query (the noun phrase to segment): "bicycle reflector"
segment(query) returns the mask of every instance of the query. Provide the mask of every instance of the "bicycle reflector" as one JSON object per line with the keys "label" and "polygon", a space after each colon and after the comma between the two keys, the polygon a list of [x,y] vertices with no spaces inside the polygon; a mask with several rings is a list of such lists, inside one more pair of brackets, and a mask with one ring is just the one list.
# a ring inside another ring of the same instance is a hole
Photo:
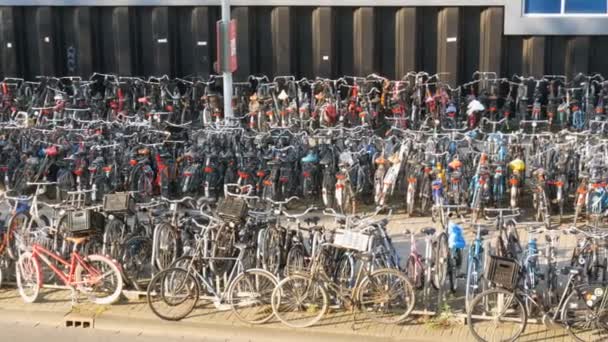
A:
{"label": "bicycle reflector", "polygon": [[265,176],[265,172],[263,171],[257,171],[256,175],[258,176],[256,177],[263,177]]}
{"label": "bicycle reflector", "polygon": [[138,161],[137,163],[137,160],[133,159],[132,158],[129,162],[130,165],[133,166],[137,165]]}
{"label": "bicycle reflector", "polygon": [[213,172],[213,168],[208,166],[207,166],[203,168],[204,173],[211,173]]}
{"label": "bicycle reflector", "polygon": [[303,177],[307,178],[311,177],[311,173],[307,171],[303,171],[302,173]]}
{"label": "bicycle reflector", "polygon": [[408,183],[409,183],[411,184],[416,182],[416,178],[414,177],[408,177]]}
{"label": "bicycle reflector", "polygon": [[103,171],[107,173],[111,172],[112,170],[112,166],[105,166],[104,168],[103,166]]}
{"label": "bicycle reflector", "polygon": [[336,179],[341,180],[347,179],[346,178],[346,176],[344,174],[340,173],[339,173],[337,174],[336,175]]}

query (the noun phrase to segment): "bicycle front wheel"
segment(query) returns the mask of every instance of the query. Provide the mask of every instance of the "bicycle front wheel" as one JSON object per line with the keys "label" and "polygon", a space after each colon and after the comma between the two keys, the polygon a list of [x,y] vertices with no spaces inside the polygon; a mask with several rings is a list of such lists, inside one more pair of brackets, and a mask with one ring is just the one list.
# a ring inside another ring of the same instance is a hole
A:
{"label": "bicycle front wheel", "polygon": [[568,333],[575,341],[584,342],[593,342],[606,341],[608,338],[608,325],[606,312],[599,307],[594,309],[588,307],[583,296],[576,291],[572,291],[564,304],[561,318],[562,322],[565,326]]}
{"label": "bicycle front wheel", "polygon": [[359,305],[362,313],[372,320],[384,324],[396,324],[404,321],[409,315],[413,309],[415,304],[415,293],[412,285],[406,276],[399,271],[392,269],[381,269],[374,272],[362,281],[357,292]]}
{"label": "bicycle front wheel", "polygon": [[449,247],[447,235],[442,233],[438,238],[435,243],[435,247],[434,262],[434,270],[432,280],[432,284],[435,289],[439,289],[444,286],[448,271]]}
{"label": "bicycle front wheel", "polygon": [[272,302],[272,293],[278,282],[274,276],[265,270],[259,270],[253,269],[244,272],[237,276],[232,283],[229,289],[229,302],[233,311],[241,321],[252,324],[258,324],[265,323],[273,317]]}
{"label": "bicycle front wheel", "polygon": [[122,292],[123,286],[123,281],[121,273],[116,264],[106,257],[99,255],[91,255],[85,258],[85,263],[78,263],[75,269],[75,273],[74,277],[78,290],[86,294],[91,302],[102,305],[108,304],[112,304],[118,301]]}
{"label": "bicycle front wheel", "polygon": [[526,326],[527,312],[520,298],[512,292],[502,289],[497,288],[485,291],[474,297],[469,306],[467,313],[469,330],[476,340],[480,342],[511,342],[517,340],[524,331]]}
{"label": "bicycle front wheel", "polygon": [[42,284],[42,276],[40,266],[37,260],[33,257],[31,252],[24,252],[19,258],[15,265],[16,265],[16,277],[19,293],[25,303],[32,303],[36,301],[38,297],[40,288]]}
{"label": "bicycle front wheel", "polygon": [[282,280],[275,288],[272,294],[272,308],[275,315],[281,322],[288,326],[295,328],[302,328],[309,327],[317,323],[326,314],[328,307],[328,297],[326,292],[321,284],[309,277],[301,275],[294,274]]}
{"label": "bicycle front wheel", "polygon": [[190,314],[198,301],[200,290],[198,282],[191,272],[182,268],[168,268],[155,275],[150,282],[147,291],[148,304],[152,311],[160,318],[165,320],[178,321]]}

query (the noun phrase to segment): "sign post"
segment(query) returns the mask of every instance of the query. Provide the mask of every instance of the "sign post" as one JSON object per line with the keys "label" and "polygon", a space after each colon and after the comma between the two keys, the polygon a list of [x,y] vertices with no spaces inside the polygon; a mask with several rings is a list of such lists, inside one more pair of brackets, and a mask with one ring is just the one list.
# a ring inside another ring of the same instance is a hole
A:
{"label": "sign post", "polygon": [[224,118],[232,118],[234,117],[232,105],[232,73],[236,68],[236,24],[230,20],[230,11],[229,0],[221,0],[221,8],[222,20],[218,27],[222,26],[223,35],[219,31],[217,35],[221,37],[221,55],[218,50],[218,55],[222,56],[223,60],[218,60],[218,69],[221,69],[223,76]]}

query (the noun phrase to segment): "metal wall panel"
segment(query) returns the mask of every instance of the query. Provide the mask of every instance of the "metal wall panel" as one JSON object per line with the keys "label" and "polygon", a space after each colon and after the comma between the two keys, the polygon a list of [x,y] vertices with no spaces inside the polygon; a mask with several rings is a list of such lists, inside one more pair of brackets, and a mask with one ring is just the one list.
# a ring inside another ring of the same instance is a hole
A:
{"label": "metal wall panel", "polygon": [[[505,36],[504,31],[505,10],[501,7],[436,7],[430,6],[414,7],[356,7],[340,5],[336,7],[301,7],[241,6],[232,8],[232,14],[237,23],[237,49],[239,66],[234,80],[243,81],[251,74],[285,75],[292,74],[298,77],[336,77],[344,75],[365,76],[374,72],[393,78],[400,78],[409,71],[450,72],[449,76],[442,76],[453,84],[468,80],[475,70],[494,71],[508,77],[517,74],[540,76],[548,73],[574,75],[580,72],[598,72],[608,75],[608,65],[604,57],[608,52],[608,36]],[[83,7],[17,6],[0,8],[0,76],[22,76],[30,79],[41,74],[89,76],[94,71],[146,76],[167,74],[173,76],[198,75],[207,76],[214,73],[213,64],[216,58],[215,22],[220,18],[219,6]]]}
{"label": "metal wall panel", "polygon": [[11,75],[22,75],[19,60],[19,50],[22,50],[21,42],[18,38],[18,25],[21,21],[20,12],[21,12],[19,8],[6,7],[0,7],[0,76]]}

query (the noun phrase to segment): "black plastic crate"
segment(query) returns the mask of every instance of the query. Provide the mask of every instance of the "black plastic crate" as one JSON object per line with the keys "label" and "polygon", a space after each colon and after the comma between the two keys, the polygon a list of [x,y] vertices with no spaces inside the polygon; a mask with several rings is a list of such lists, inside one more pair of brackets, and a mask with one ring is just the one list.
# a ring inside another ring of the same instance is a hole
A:
{"label": "black plastic crate", "polygon": [[508,289],[514,289],[517,285],[520,273],[520,267],[517,261],[513,259],[491,255],[487,263],[487,268],[485,271],[485,275],[487,280],[496,285]]}
{"label": "black plastic crate", "polygon": [[104,212],[121,212],[132,211],[132,200],[129,192],[118,192],[117,193],[109,194],[104,195],[103,202],[103,208]]}
{"label": "black plastic crate", "polygon": [[78,211],[73,211],[68,214],[68,230],[70,234],[75,235],[83,235],[100,232],[104,231],[105,223],[105,217],[101,213],[91,210],[80,210]]}
{"label": "black plastic crate", "polygon": [[218,215],[223,219],[228,221],[239,222],[244,221],[247,215],[248,207],[246,202],[244,199],[236,197],[227,197],[220,200],[217,207],[218,211]]}

